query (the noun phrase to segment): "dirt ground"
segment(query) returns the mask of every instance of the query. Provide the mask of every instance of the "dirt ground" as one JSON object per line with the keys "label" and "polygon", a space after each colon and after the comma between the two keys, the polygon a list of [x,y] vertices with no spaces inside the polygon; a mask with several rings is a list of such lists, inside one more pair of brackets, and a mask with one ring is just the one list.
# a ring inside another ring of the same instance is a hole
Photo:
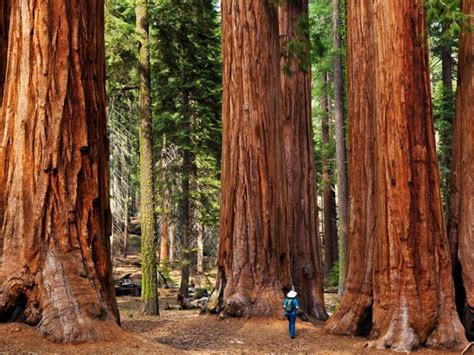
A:
{"label": "dirt ground", "polygon": [[[0,353],[50,354],[55,353],[92,354],[176,354],[186,353],[207,354],[237,353],[241,354],[270,353],[352,354],[385,354],[389,351],[376,351],[365,347],[366,342],[365,338],[353,338],[332,336],[321,333],[321,325],[302,322],[297,323],[297,337],[294,341],[288,337],[286,319],[221,319],[217,316],[199,315],[199,311],[162,310],[160,317],[144,317],[139,314],[139,298],[126,296],[118,298],[122,316],[123,333],[114,341],[89,344],[71,345],[55,344],[41,338],[33,328],[20,324],[12,324],[0,325]],[[460,352],[438,352],[425,349],[417,352],[425,354],[459,354]],[[162,301],[163,305],[171,301],[164,297]]]}
{"label": "dirt ground", "polygon": [[[200,315],[198,310],[185,311],[164,309],[176,304],[176,288],[160,289],[160,299],[161,317],[146,317],[139,315],[140,301],[138,297],[118,297],[123,331],[114,341],[74,345],[67,345],[52,343],[39,336],[34,329],[22,324],[0,324],[0,354],[113,354],[179,354],[183,353],[210,354],[235,353],[239,354],[272,353],[350,354],[384,354],[390,351],[379,351],[366,348],[367,339],[330,336],[321,332],[321,324],[297,321],[297,337],[293,340],[289,338],[287,330],[288,325],[286,319],[223,319],[216,316]],[[114,259],[114,278],[127,274],[132,274],[132,278],[140,279],[139,257],[135,256],[124,260]],[[213,283],[212,272],[200,279],[192,280],[200,287],[207,287]],[[326,294],[327,310],[333,310],[337,305],[337,296],[333,294]],[[425,349],[416,352],[424,354],[460,354],[460,351],[451,352],[433,351]],[[172,285],[176,286],[179,276],[170,272]]]}

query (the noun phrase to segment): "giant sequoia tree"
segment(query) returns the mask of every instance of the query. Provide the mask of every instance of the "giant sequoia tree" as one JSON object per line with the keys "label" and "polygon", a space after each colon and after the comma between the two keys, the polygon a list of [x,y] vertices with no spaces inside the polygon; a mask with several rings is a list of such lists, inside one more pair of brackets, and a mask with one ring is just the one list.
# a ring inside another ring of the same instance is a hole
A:
{"label": "giant sequoia tree", "polygon": [[[474,26],[474,17],[470,17],[470,22],[466,21],[463,27],[460,44],[458,76],[458,85],[456,103],[456,114],[454,132],[452,193],[451,191],[451,212],[448,226],[455,273],[462,273],[462,280],[456,280],[456,287],[461,303],[460,307],[462,314],[462,319],[469,337],[474,338],[474,255],[472,251],[474,240],[473,214],[474,206],[474,183],[473,179],[474,159],[474,109],[473,105],[474,99],[474,33],[469,26]],[[474,1],[462,1],[462,10],[467,15],[474,16]]]}
{"label": "giant sequoia tree", "polygon": [[323,291],[323,274],[320,241],[318,230],[318,217],[316,201],[316,186],[311,107],[311,82],[309,52],[308,0],[288,0],[283,3],[279,13],[280,33],[282,48],[285,55],[282,61],[282,78],[284,133],[288,188],[287,201],[288,235],[290,247],[290,254],[291,274],[294,286],[299,295],[302,307],[307,313],[319,319],[326,319],[327,315],[325,311]]}
{"label": "giant sequoia tree", "polygon": [[2,124],[0,159],[0,192],[4,205],[1,211],[0,240],[0,321],[23,321],[35,325],[42,334],[54,340],[65,342],[93,340],[111,333],[119,318],[112,281],[109,238],[111,220],[110,216],[108,186],[108,147],[106,135],[104,53],[104,1],[80,0],[47,0],[33,3],[14,1],[11,6],[11,31],[4,101],[1,112]]}
{"label": "giant sequoia tree", "polygon": [[[346,296],[334,319],[325,328],[331,332],[353,334],[362,326],[363,321],[371,318],[371,331],[372,345],[379,348],[391,347],[397,350],[409,350],[421,345],[455,347],[465,342],[464,332],[455,309],[448,240],[444,229],[431,107],[428,59],[423,1],[400,3],[378,0],[362,2],[349,1],[349,25],[356,35],[350,37],[351,45],[373,45],[361,59],[374,66],[374,91],[369,93],[373,131],[367,130],[369,135],[375,134],[375,170],[374,201],[367,192],[364,202],[368,208],[373,201],[376,224],[372,227],[371,218],[366,216],[366,226],[371,226],[371,230],[365,230],[359,242],[351,242],[351,257],[365,253],[367,257],[353,259],[361,265],[353,271],[362,282],[358,287],[352,287],[352,298]],[[361,19],[366,20],[367,32],[362,29],[362,36],[373,34],[382,40],[358,43]],[[365,92],[367,87],[351,87],[350,96],[356,95],[353,90]],[[369,252],[373,242],[373,259]],[[363,190],[370,191],[370,185]],[[358,100],[359,106],[365,102]],[[355,76],[351,69],[349,75]]]}
{"label": "giant sequoia tree", "polygon": [[286,174],[281,103],[279,33],[277,8],[266,0],[223,0],[222,5],[223,71],[224,90],[223,101],[223,139],[221,217],[217,288],[221,299],[220,306],[224,313],[232,315],[269,315],[280,311],[283,291],[290,284],[286,215]]}

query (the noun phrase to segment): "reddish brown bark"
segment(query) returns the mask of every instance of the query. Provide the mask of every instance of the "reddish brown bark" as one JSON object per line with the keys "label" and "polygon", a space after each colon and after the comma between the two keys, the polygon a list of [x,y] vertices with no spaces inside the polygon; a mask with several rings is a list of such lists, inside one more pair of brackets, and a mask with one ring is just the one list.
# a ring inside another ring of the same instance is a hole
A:
{"label": "reddish brown bark", "polygon": [[285,154],[283,144],[283,123],[281,107],[280,62],[277,9],[266,0],[223,0],[222,5],[223,64],[224,93],[223,98],[223,146],[222,169],[221,219],[218,261],[219,272],[217,286],[221,301],[217,310],[229,315],[246,316],[281,314],[281,301],[284,294],[283,290],[290,286],[289,263],[286,218],[286,177]]}
{"label": "reddish brown bark", "polygon": [[[455,309],[448,240],[444,228],[431,106],[428,58],[423,0],[400,3],[378,0],[361,3],[349,1],[350,32],[357,34],[361,29],[373,34],[378,40],[364,43],[374,43],[373,51],[368,50],[369,57],[359,57],[370,63],[372,57],[375,70],[372,100],[375,135],[375,236],[373,242],[373,259],[369,257],[362,260],[361,269],[357,272],[364,282],[359,295],[355,294],[353,306],[348,305],[348,294],[334,320],[326,328],[337,333],[345,331],[351,335],[358,330],[358,324],[349,322],[341,327],[338,323],[346,321],[345,314],[356,313],[371,303],[370,291],[366,287],[373,281],[373,293],[371,345],[378,348],[390,347],[400,351],[408,351],[425,343],[429,346],[448,347],[458,347],[466,341],[463,329]],[[365,30],[353,17],[355,13],[372,14],[373,26]],[[364,250],[351,243],[351,258]],[[372,245],[370,233],[364,242],[365,250]],[[355,96],[354,89],[365,90],[364,87],[351,88],[350,95]]]}
{"label": "reddish brown bark", "polygon": [[[474,184],[472,172],[474,168],[474,111],[473,107],[474,97],[474,33],[469,28],[469,22],[464,24],[460,42],[458,76],[458,83],[456,103],[456,114],[454,130],[453,165],[453,170],[451,198],[451,210],[448,228],[454,265],[455,279],[462,275],[456,291],[462,308],[462,318],[468,337],[474,338],[474,256],[472,252],[472,246],[474,242],[473,216],[474,206]],[[466,15],[474,16],[474,1],[462,1],[462,10]],[[474,25],[474,18],[471,16],[470,25]]]}
{"label": "reddish brown bark", "polygon": [[[318,230],[319,223],[316,190],[316,184],[311,106],[311,68],[309,64],[309,39],[303,26],[308,26],[308,0],[289,0],[284,2],[280,8],[279,17],[281,43],[283,51],[287,54],[282,61],[282,77],[284,136],[288,186],[287,203],[288,233],[292,282],[298,294],[302,309],[309,315],[323,320],[327,318],[324,302],[323,284],[324,280],[321,256],[321,246]],[[288,41],[298,41],[306,45],[307,49],[300,53],[292,53],[288,48]]]}
{"label": "reddish brown bark", "polygon": [[70,342],[100,339],[110,336],[117,325],[119,317],[111,275],[110,241],[111,223],[108,187],[108,151],[105,110],[104,1],[78,0],[63,1],[49,0],[34,3],[13,1],[11,11],[11,38],[3,109],[1,114],[6,123],[0,151],[0,170],[5,173],[0,184],[5,203],[0,233],[3,237],[3,259],[0,265],[0,321],[22,321],[36,325],[40,333],[55,341]]}
{"label": "reddish brown bark", "polygon": [[349,207],[350,219],[348,245],[348,270],[344,295],[340,307],[336,313],[325,325],[325,330],[334,334],[349,335],[362,334],[367,335],[371,327],[371,308],[373,301],[373,284],[372,280],[375,224],[375,206],[374,183],[375,179],[374,114],[374,86],[375,74],[373,49],[369,44],[373,42],[372,21],[373,15],[371,5],[372,0],[349,1],[347,17],[348,32],[347,69],[348,80],[349,106],[348,118],[349,124],[349,172],[351,177],[349,187]]}

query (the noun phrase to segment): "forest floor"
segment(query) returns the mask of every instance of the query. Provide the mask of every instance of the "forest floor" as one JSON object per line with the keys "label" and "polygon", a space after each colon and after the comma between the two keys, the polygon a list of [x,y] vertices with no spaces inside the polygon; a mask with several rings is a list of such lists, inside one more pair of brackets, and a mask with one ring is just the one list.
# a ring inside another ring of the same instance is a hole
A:
{"label": "forest floor", "polygon": [[[268,353],[354,354],[385,354],[389,351],[379,351],[365,348],[366,340],[362,338],[338,337],[321,333],[321,325],[304,322],[297,322],[297,338],[293,340],[287,336],[287,321],[283,319],[221,319],[217,316],[201,315],[196,311],[161,310],[161,317],[144,317],[139,314],[139,298],[126,296],[118,298],[122,316],[123,335],[114,341],[75,345],[65,345],[52,343],[40,337],[33,328],[19,324],[0,325],[0,353],[24,353],[31,354],[42,353],[109,354],[152,354],[156,353],[171,354],[191,353],[206,354],[237,353],[241,354]],[[424,354],[460,354],[460,352],[446,352],[423,349],[416,352]]]}
{"label": "forest floor", "polygon": [[[191,353],[206,354],[237,353],[241,354],[270,353],[350,354],[384,354],[389,352],[366,348],[367,339],[362,338],[340,337],[323,334],[321,330],[322,323],[297,322],[297,339],[290,339],[287,332],[288,323],[285,318],[251,319],[237,319],[233,318],[221,319],[217,316],[207,315],[200,315],[199,310],[185,310],[167,309],[176,305],[176,288],[160,289],[160,297],[161,317],[148,317],[140,315],[140,297],[125,296],[118,298],[123,331],[114,341],[74,345],[67,345],[52,343],[39,336],[34,328],[19,324],[0,324],[0,354],[8,353],[13,354],[22,353],[31,354],[60,353],[87,354],[172,354]],[[115,263],[115,277],[131,272],[136,277],[140,276],[136,261],[133,257],[127,266],[117,259]],[[329,310],[334,309],[337,303],[337,296],[333,294],[325,294]],[[417,353],[428,354],[460,354],[460,352],[435,351],[421,348]],[[207,284],[212,275],[203,279]]]}

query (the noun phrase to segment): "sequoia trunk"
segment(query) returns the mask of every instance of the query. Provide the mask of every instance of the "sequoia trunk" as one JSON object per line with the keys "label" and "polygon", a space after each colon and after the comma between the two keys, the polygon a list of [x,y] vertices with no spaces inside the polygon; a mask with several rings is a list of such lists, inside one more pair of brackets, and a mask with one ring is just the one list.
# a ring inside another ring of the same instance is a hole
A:
{"label": "sequoia trunk", "polygon": [[376,0],[374,7],[374,30],[378,38],[384,39],[376,42],[375,68],[376,103],[375,107],[376,125],[376,233],[374,259],[374,303],[372,337],[379,338],[374,342],[377,347],[389,346],[398,350],[409,350],[425,342],[429,345],[455,347],[465,340],[462,327],[455,309],[449,245],[444,226],[431,104],[427,38],[423,0],[397,4],[383,0]]}
{"label": "sequoia trunk", "polygon": [[346,335],[368,335],[371,328],[371,318],[373,298],[373,284],[372,280],[375,224],[375,199],[374,188],[375,173],[374,118],[374,86],[375,74],[373,49],[370,45],[373,41],[372,20],[373,16],[371,4],[372,0],[357,1],[353,0],[348,2],[348,12],[347,16],[348,34],[347,66],[349,110],[348,114],[349,126],[349,169],[351,178],[349,186],[349,203],[350,219],[348,245],[348,268],[345,291],[339,308],[335,315],[325,324],[325,330],[333,334]]}
{"label": "sequoia trunk", "polygon": [[[283,51],[286,55],[282,61],[282,81],[284,132],[288,190],[287,197],[287,216],[291,275],[295,289],[298,293],[302,308],[307,314],[323,320],[328,317],[325,310],[323,289],[324,277],[321,256],[321,244],[318,231],[319,227],[317,204],[314,149],[311,108],[311,73],[308,32],[308,0],[288,0],[281,6],[279,18],[281,43]],[[299,53],[292,53],[288,45],[289,41],[299,41],[305,49]]]}
{"label": "sequoia trunk", "polygon": [[157,288],[158,284],[157,275],[157,265],[156,258],[157,238],[154,207],[153,153],[152,125],[150,75],[149,42],[148,5],[148,0],[136,0],[136,28],[139,44],[139,80],[140,90],[139,97],[140,153],[140,202],[141,242],[142,274],[142,313],[148,315],[159,315],[159,309]]}
{"label": "sequoia trunk", "polygon": [[286,218],[286,171],[283,132],[283,118],[281,110],[280,58],[277,8],[265,0],[223,0],[222,5],[223,63],[224,68],[222,185],[221,202],[221,214],[217,288],[220,301],[216,311],[235,316],[280,314],[281,310],[281,300],[290,285],[288,244]]}
{"label": "sequoia trunk", "polygon": [[112,268],[110,250],[111,217],[109,205],[109,185],[107,129],[105,110],[104,1],[87,0],[47,0],[38,2],[15,1],[11,8],[11,31],[4,101],[1,116],[4,120],[4,133],[1,140],[0,169],[3,173],[0,183],[4,206],[0,230],[3,240],[3,258],[0,265],[0,322],[23,321],[36,326],[41,334],[53,340],[61,342],[75,342],[102,339],[112,336],[117,327],[119,316],[111,274]]}
{"label": "sequoia trunk", "polygon": [[[372,315],[371,345],[380,348],[390,347],[399,351],[408,351],[424,343],[430,346],[457,347],[465,342],[464,332],[455,309],[448,240],[444,229],[431,107],[428,56],[423,1],[400,3],[377,0],[360,3],[355,1],[349,1],[350,46],[374,43],[373,51],[369,48],[357,58],[352,52],[349,62],[350,69],[354,60],[359,60],[366,65],[374,65],[375,71],[371,85],[350,88],[351,102],[369,87],[369,104],[374,130],[366,130],[371,134],[375,133],[375,179],[370,178],[365,181],[374,181],[375,200],[363,196],[362,203],[375,202],[375,207],[369,210],[375,211],[375,228],[366,229],[365,237],[360,239],[351,227],[351,267],[360,263],[353,277],[360,277],[360,284],[349,287],[339,311],[326,328],[335,333],[355,334],[361,327],[362,314]],[[368,41],[355,42],[360,30],[365,31]],[[359,26],[359,20],[367,20],[367,26]],[[369,252],[362,258],[363,253],[373,247],[374,253]],[[369,309],[372,301],[371,286],[373,284],[373,307]],[[383,40],[372,41],[371,34]],[[353,68],[349,70],[349,76],[354,78]],[[357,158],[351,150],[351,160]],[[349,300],[352,293],[355,300]]]}
{"label": "sequoia trunk", "polygon": [[[473,214],[474,208],[474,184],[472,172],[474,168],[474,110],[473,106],[474,98],[474,34],[466,22],[463,27],[460,43],[458,78],[458,85],[456,103],[456,113],[454,133],[453,162],[453,176],[452,180],[453,186],[451,193],[451,213],[449,223],[449,234],[454,265],[455,277],[462,272],[462,279],[457,286],[457,295],[461,302],[462,318],[468,337],[474,338],[474,256],[472,252],[472,246],[474,242]],[[474,1],[462,1],[462,10],[467,15],[474,16]],[[474,25],[473,17],[471,17],[470,26]]]}

